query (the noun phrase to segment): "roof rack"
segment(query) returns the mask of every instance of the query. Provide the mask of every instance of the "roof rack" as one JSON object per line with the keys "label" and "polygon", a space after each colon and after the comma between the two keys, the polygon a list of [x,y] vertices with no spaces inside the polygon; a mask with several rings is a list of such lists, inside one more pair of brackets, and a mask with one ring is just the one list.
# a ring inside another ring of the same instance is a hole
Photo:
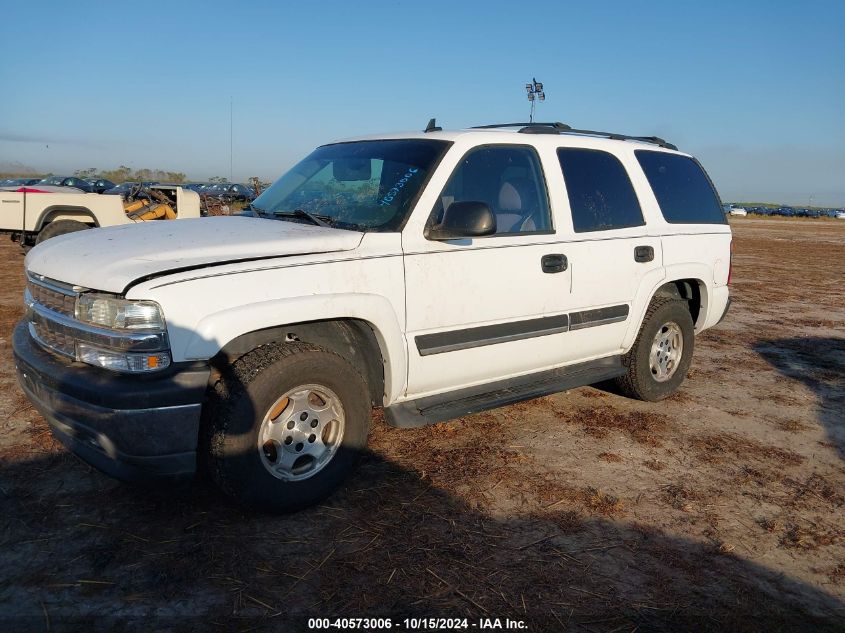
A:
{"label": "roof rack", "polygon": [[598,136],[616,140],[631,140],[649,143],[673,150],[678,150],[677,146],[657,136],[634,136],[617,133],[578,129],[573,128],[566,124],[559,122],[544,123],[530,122],[528,123],[511,123],[476,126],[471,129],[492,129],[510,127],[519,127],[518,133],[537,134],[572,134]]}
{"label": "roof rack", "polygon": [[491,129],[507,127],[518,127],[525,128],[537,126],[538,127],[548,128],[550,127],[556,130],[565,131],[573,129],[569,125],[559,122],[546,122],[542,123],[538,122],[523,122],[521,123],[510,123],[494,124],[475,126],[470,129]]}

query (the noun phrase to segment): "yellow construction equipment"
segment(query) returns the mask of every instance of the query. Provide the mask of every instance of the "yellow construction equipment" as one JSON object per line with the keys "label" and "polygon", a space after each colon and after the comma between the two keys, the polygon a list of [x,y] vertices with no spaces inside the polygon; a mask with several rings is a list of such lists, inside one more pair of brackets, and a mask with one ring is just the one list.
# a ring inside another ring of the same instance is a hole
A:
{"label": "yellow construction equipment", "polygon": [[124,211],[130,219],[137,221],[145,221],[163,219],[176,219],[176,214],[168,197],[156,190],[149,190],[151,198],[143,198],[130,202],[124,203]]}

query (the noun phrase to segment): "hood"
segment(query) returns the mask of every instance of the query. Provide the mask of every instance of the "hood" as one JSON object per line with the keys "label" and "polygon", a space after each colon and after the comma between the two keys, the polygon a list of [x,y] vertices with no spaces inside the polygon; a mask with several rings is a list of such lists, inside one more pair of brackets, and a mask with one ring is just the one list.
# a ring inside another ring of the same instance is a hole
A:
{"label": "hood", "polygon": [[26,268],[29,272],[79,286],[108,292],[121,293],[134,281],[182,269],[288,256],[354,250],[360,243],[364,235],[358,232],[314,226],[285,221],[248,217],[210,217],[197,219],[152,221],[76,232],[50,239],[33,249],[26,257]]}

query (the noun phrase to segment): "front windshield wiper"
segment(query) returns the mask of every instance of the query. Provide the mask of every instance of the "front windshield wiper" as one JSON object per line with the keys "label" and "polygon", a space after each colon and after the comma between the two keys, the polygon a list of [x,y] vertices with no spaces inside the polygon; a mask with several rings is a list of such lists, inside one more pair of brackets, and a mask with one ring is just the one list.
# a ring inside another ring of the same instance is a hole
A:
{"label": "front windshield wiper", "polygon": [[272,213],[278,217],[290,217],[303,218],[309,220],[314,224],[322,227],[331,228],[330,222],[332,218],[328,216],[320,215],[316,215],[301,209],[297,209],[292,211],[277,211]]}
{"label": "front windshield wiper", "polygon": [[256,216],[261,217],[270,217],[271,214],[263,209],[257,207],[252,203],[248,203],[247,209],[253,212]]}

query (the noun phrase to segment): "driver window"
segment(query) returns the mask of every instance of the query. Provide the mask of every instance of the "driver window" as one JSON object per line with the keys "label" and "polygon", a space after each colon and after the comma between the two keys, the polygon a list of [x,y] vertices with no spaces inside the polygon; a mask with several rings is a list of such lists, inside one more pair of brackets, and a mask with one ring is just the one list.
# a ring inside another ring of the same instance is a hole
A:
{"label": "driver window", "polygon": [[437,201],[430,222],[435,225],[442,217],[444,211],[452,202],[477,201],[486,203],[496,218],[496,235],[505,235],[547,232],[552,230],[547,192],[538,157],[533,149],[519,146],[484,146],[473,149],[466,154],[456,168]]}

